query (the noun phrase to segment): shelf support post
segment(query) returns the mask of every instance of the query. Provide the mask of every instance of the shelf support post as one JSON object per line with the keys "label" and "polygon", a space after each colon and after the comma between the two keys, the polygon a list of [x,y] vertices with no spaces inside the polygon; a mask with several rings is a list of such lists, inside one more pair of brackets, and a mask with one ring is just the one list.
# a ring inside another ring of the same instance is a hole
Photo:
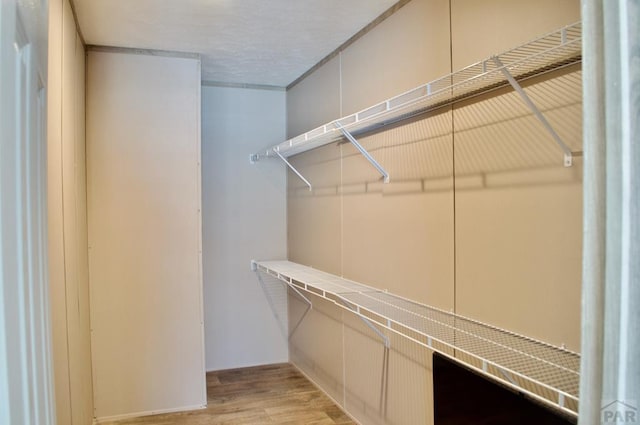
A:
{"label": "shelf support post", "polygon": [[568,167],[572,166],[573,154],[569,147],[560,137],[543,114],[526,93],[522,87],[497,56],[493,56],[492,59],[496,65],[501,71],[515,91],[519,94],[523,101],[534,114],[550,134],[556,143],[564,153],[564,166]]}
{"label": "shelf support post", "polygon": [[312,187],[308,180],[305,177],[282,155],[280,153],[275,147],[273,151],[297,176],[307,185],[311,192],[312,188]]}
{"label": "shelf support post", "polygon": [[343,127],[340,123],[336,121],[335,125],[342,133],[347,140],[356,147],[361,154],[365,157],[382,176],[384,180],[384,183],[388,183],[390,178],[387,172],[369,153],[353,136],[350,132]]}

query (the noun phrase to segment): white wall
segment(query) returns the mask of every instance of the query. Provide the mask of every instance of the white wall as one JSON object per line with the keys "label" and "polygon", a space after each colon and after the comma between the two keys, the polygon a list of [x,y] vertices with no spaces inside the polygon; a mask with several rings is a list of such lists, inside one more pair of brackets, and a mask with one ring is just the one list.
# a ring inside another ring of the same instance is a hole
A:
{"label": "white wall", "polygon": [[256,259],[286,258],[286,172],[282,163],[275,160],[267,160],[249,164],[249,155],[285,138],[285,91],[212,87],[204,86],[202,93],[202,129],[203,247],[206,360],[206,370],[216,370],[288,361],[285,321],[278,322],[269,303],[269,296],[281,319],[286,317],[286,294],[282,285],[269,285],[266,291],[260,287],[255,274],[250,271],[250,260]]}
{"label": "white wall", "polygon": [[55,377],[57,423],[62,424],[86,425],[91,423],[93,418],[93,401],[89,313],[89,284],[87,250],[85,141],[85,50],[76,29],[76,23],[68,0],[50,0],[49,5],[50,11],[48,121],[48,177],[49,274],[52,321],[53,366]]}
{"label": "white wall", "polygon": [[143,414],[202,407],[206,404],[204,360],[201,257],[200,130],[200,60],[195,58],[142,55],[108,51],[89,51],[87,68],[87,151],[89,242],[89,260],[91,280],[91,316],[95,415],[99,420]]}

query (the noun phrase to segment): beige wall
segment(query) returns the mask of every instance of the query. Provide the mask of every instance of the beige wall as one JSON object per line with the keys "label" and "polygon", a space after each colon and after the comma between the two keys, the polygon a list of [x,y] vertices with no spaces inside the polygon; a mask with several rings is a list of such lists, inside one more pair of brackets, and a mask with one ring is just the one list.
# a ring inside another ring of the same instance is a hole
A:
{"label": "beige wall", "polygon": [[[288,181],[288,259],[369,284],[426,303],[578,351],[579,347],[582,179],[580,158],[572,168],[562,168],[562,153],[514,93],[508,90],[436,113],[410,124],[360,139],[361,144],[390,172],[391,184],[382,184],[376,171],[349,145],[329,145],[290,159],[314,187],[313,193],[291,172]],[[579,1],[518,1],[414,0],[288,92],[288,128],[290,137],[446,74],[453,70],[579,20]],[[432,423],[430,354],[407,342],[396,341],[389,355],[389,365],[399,368],[388,383],[387,403],[381,406],[374,382],[379,371],[379,340],[360,331],[361,325],[329,304],[307,316],[290,342],[291,360],[364,423]],[[569,146],[581,150],[581,72],[574,67],[550,80],[531,81],[525,88]],[[300,316],[301,303],[290,294],[290,327]],[[325,357],[316,355],[319,345],[334,347]],[[403,408],[413,411],[413,417],[402,417]],[[415,403],[404,405],[413,396]]]}
{"label": "beige wall", "polygon": [[157,412],[198,408],[206,405],[203,330],[201,257],[200,134],[200,60],[195,58],[141,55],[108,51],[89,51],[87,70],[87,149],[89,244],[89,262],[91,278],[91,316],[95,415],[99,420]]}
{"label": "beige wall", "polygon": [[89,313],[89,284],[88,277],[85,151],[85,51],[81,40],[77,33],[72,11],[68,0],[53,0],[49,2],[50,13],[49,32],[48,156],[49,276],[52,313],[53,365],[55,380],[57,424],[87,425],[93,422],[93,402]]}
{"label": "beige wall", "polygon": [[[336,57],[305,79],[303,84],[296,85],[286,92],[287,102],[287,137],[292,137],[328,122],[341,116],[340,77],[340,58]],[[316,98],[320,101],[312,101]]]}
{"label": "beige wall", "polygon": [[[526,111],[517,95],[511,92],[477,103],[458,107],[454,110],[456,179],[455,201],[456,309],[457,313],[557,345],[565,345],[573,351],[580,351],[581,246],[582,226],[582,158],[576,158],[572,168],[561,167],[562,153],[536,119]],[[544,112],[564,141],[576,151],[581,151],[581,73],[578,68],[569,73],[526,87],[527,91]],[[481,185],[476,184],[479,178],[483,180]]]}
{"label": "beige wall", "polygon": [[558,29],[562,26],[571,24],[580,20],[579,0],[539,0],[535,1],[521,0],[451,0],[452,65],[455,70],[484,59],[490,56],[520,45],[540,36]]}
{"label": "beige wall", "polygon": [[414,1],[410,2],[355,43],[341,54],[342,60],[342,115],[351,114],[446,74],[450,72],[449,25],[447,18],[449,5],[447,0]]}
{"label": "beige wall", "polygon": [[[410,2],[347,49],[321,67],[287,92],[287,125],[288,137],[292,137],[337,118],[353,113],[450,72],[449,21],[441,18],[448,15],[448,0],[414,1]],[[397,31],[400,24],[403,31]]]}

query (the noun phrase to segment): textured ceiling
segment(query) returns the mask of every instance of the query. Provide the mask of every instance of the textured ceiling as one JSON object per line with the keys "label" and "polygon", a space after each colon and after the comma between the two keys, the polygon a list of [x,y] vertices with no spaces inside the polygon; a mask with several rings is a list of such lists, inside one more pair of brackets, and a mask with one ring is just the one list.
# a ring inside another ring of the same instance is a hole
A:
{"label": "textured ceiling", "polygon": [[214,82],[282,86],[288,85],[394,4],[398,0],[73,0],[81,30],[87,44],[198,53],[202,55],[202,80]]}

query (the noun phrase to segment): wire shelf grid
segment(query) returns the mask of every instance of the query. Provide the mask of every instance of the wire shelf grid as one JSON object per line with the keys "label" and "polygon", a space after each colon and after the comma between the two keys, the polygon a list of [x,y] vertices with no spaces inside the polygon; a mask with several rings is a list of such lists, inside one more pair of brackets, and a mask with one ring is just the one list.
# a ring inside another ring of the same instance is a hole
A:
{"label": "wire shelf grid", "polygon": [[371,320],[381,326],[451,358],[520,391],[573,416],[577,416],[580,358],[579,354],[481,322],[409,300],[375,288],[288,261],[265,261],[256,263],[258,272],[265,272],[291,285],[295,282],[296,286],[334,302],[339,306]]}
{"label": "wire shelf grid", "polygon": [[359,135],[430,111],[490,90],[509,84],[502,70],[508,71],[515,79],[520,80],[581,61],[581,23],[578,22],[543,36],[513,49],[488,58],[358,112],[326,124],[253,155],[252,160],[277,156],[276,152],[286,158],[342,139],[343,135],[339,128],[343,128],[354,135]]}

